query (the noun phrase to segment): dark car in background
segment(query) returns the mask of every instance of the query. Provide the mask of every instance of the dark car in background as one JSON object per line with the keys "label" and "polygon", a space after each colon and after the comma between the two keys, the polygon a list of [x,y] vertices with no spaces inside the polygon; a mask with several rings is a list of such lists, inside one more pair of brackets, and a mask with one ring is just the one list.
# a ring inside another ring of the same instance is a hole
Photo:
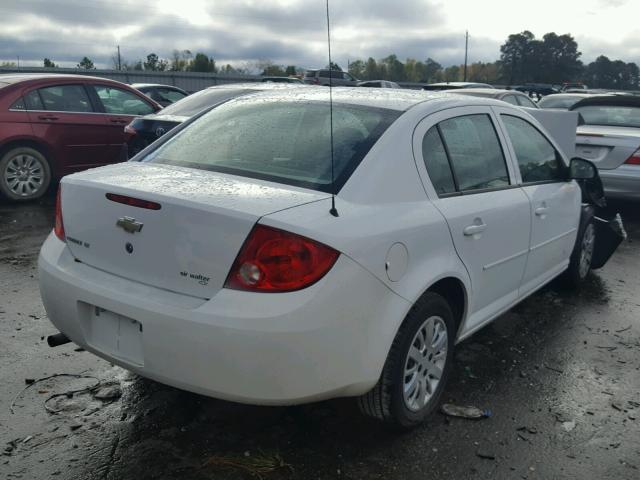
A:
{"label": "dark car in background", "polygon": [[136,83],[131,85],[134,88],[138,90],[164,107],[172,104],[188,96],[189,93],[177,87],[168,85]]}
{"label": "dark car in background", "polygon": [[123,128],[136,116],[149,114],[160,110],[161,106],[140,92],[123,83],[107,79],[80,75],[44,74],[0,74],[0,195],[15,201],[33,200],[43,195],[54,181],[67,174],[90,168],[126,160],[126,143]]}
{"label": "dark car in background", "polygon": [[175,127],[202,111],[213,106],[237,97],[258,91],[280,89],[303,88],[308,87],[302,84],[260,82],[256,83],[229,84],[210,87],[195,93],[165,108],[159,112],[135,119],[124,128],[128,147],[128,156],[131,157]]}
{"label": "dark car in background", "polygon": [[304,83],[314,85],[329,86],[330,84],[333,86],[357,86],[359,81],[349,73],[339,70],[330,70],[324,69],[312,70],[314,69],[305,71]]}
{"label": "dark car in background", "polygon": [[511,90],[479,88],[466,88],[464,89],[444,90],[443,93],[451,93],[461,95],[473,96],[498,99],[517,106],[532,108],[539,108],[528,96],[521,92]]}

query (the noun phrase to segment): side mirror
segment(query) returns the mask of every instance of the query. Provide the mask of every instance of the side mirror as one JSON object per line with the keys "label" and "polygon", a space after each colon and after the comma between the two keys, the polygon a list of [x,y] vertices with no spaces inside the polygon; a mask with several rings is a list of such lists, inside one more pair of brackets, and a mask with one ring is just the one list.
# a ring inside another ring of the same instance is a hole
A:
{"label": "side mirror", "polygon": [[570,166],[570,178],[577,180],[587,180],[594,179],[597,175],[597,169],[593,163],[587,160],[580,158],[576,157],[571,159]]}

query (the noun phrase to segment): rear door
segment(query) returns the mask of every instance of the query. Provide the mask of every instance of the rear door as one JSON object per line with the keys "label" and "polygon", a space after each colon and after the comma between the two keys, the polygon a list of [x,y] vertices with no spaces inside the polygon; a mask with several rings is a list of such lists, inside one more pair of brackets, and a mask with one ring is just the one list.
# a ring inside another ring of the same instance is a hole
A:
{"label": "rear door", "polygon": [[123,129],[136,117],[153,113],[157,110],[142,94],[138,95],[127,90],[109,85],[94,84],[88,86],[92,91],[93,98],[103,113],[103,120],[108,132],[108,143],[105,151],[106,163],[113,163],[119,161],[126,160],[126,137]]}
{"label": "rear door", "polygon": [[64,174],[100,165],[105,163],[105,152],[108,142],[108,132],[104,125],[104,119],[96,110],[83,84],[79,83],[66,84],[50,86],[28,91],[24,94],[25,104],[35,135],[45,139],[54,148],[60,169],[59,173]]}
{"label": "rear door", "polygon": [[528,198],[516,183],[512,164],[506,160],[502,136],[495,126],[495,119],[489,107],[464,107],[445,111],[427,117],[419,125],[414,134],[414,146],[418,168],[430,198],[447,221],[456,251],[469,272],[473,291],[466,328],[473,330],[509,306],[516,300],[527,258],[530,230],[530,204]]}
{"label": "rear door", "polygon": [[551,141],[528,119],[511,110],[497,108],[512,155],[517,161],[522,188],[531,201],[531,239],[527,264],[521,287],[520,296],[526,295],[563,271],[566,267],[575,242],[580,215],[581,192],[577,184],[568,180],[568,171],[561,154]]}

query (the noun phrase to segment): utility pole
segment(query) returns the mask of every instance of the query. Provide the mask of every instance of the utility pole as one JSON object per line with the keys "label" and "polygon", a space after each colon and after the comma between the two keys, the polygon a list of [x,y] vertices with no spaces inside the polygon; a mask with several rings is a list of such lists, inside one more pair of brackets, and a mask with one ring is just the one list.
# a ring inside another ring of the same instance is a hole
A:
{"label": "utility pole", "polygon": [[463,81],[466,82],[467,80],[467,71],[468,51],[468,42],[469,36],[468,31],[467,29],[465,36],[465,49],[464,70],[464,77]]}
{"label": "utility pole", "polygon": [[118,69],[120,72],[121,68],[121,60],[120,47],[118,44],[117,49],[117,53]]}

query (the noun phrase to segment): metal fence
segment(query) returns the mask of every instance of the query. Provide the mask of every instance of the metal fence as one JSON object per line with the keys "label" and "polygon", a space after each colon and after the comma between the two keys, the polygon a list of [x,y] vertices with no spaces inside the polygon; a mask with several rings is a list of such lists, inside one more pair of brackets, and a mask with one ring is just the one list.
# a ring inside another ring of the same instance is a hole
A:
{"label": "metal fence", "polygon": [[99,69],[91,70],[68,68],[12,67],[0,67],[0,74],[13,73],[79,74],[106,78],[130,84],[135,83],[155,83],[176,86],[191,93],[215,85],[244,82],[255,82],[260,81],[261,77],[257,75],[245,75],[235,74],[231,75],[193,72],[175,72],[167,71],[163,72],[151,71],[121,70],[113,70]]}

